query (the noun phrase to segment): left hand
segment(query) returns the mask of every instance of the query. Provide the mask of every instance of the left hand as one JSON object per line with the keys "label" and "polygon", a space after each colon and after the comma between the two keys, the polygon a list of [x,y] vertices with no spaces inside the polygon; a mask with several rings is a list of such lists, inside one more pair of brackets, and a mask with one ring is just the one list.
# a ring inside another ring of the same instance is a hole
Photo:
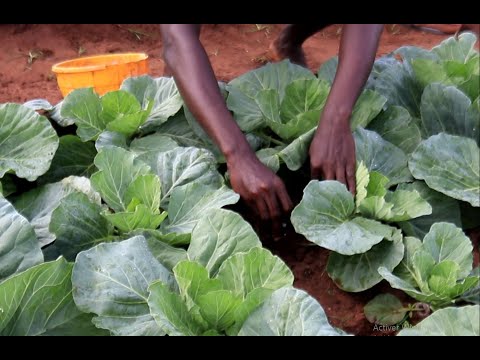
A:
{"label": "left hand", "polygon": [[349,121],[350,115],[345,115],[341,116],[333,115],[329,116],[327,112],[323,112],[321,120],[309,149],[311,168],[311,175],[313,179],[336,180],[345,184],[351,193],[355,196],[356,188],[355,174],[356,170],[355,142],[350,127]]}

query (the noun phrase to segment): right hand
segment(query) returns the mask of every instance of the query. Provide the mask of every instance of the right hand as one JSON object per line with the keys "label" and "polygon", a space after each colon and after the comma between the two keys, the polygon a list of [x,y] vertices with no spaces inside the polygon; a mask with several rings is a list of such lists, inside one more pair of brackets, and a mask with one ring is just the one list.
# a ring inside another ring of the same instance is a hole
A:
{"label": "right hand", "polygon": [[253,152],[249,151],[248,153],[241,154],[237,154],[227,159],[227,164],[230,177],[230,182],[234,191],[238,193],[251,209],[260,217],[262,221],[272,220],[274,238],[278,238],[281,227],[281,216],[292,209],[292,202],[288,194],[285,186],[282,180],[273,172],[259,160]]}

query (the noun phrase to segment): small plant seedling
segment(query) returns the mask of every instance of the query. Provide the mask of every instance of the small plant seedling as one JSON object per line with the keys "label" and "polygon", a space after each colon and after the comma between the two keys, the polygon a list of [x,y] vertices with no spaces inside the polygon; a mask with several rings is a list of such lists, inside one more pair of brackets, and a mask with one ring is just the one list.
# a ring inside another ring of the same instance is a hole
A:
{"label": "small plant seedling", "polygon": [[375,324],[384,325],[392,325],[401,324],[410,319],[415,318],[413,317],[423,318],[429,315],[431,311],[429,304],[419,302],[405,306],[402,303],[398,298],[391,294],[379,294],[364,307],[364,313],[368,321]]}

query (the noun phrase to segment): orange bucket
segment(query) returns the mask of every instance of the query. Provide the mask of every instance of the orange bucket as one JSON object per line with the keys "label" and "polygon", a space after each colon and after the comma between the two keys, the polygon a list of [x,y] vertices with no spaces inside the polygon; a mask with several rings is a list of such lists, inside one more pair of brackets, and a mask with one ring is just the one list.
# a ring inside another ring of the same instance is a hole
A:
{"label": "orange bucket", "polygon": [[122,54],[112,54],[84,57],[66,61],[53,65],[52,70],[57,75],[57,82],[61,92],[64,97],[77,88],[94,87],[97,94],[102,95],[110,91],[118,90],[125,79],[129,77],[142,75],[148,73],[148,55],[141,53],[124,53]]}

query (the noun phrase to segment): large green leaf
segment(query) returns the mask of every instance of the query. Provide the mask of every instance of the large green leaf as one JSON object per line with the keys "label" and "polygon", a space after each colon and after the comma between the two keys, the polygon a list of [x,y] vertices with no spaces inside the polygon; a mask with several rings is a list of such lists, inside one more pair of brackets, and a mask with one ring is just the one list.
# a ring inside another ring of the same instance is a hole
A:
{"label": "large green leaf", "polygon": [[80,192],[85,194],[95,203],[100,204],[101,200],[100,196],[91,187],[89,178],[70,176],[57,183],[49,184],[36,188],[24,193],[15,200],[13,204],[18,211],[29,220],[33,227],[40,243],[42,247],[54,241],[56,236],[48,230],[51,219],[52,213],[59,205],[61,200],[69,194],[73,192]]}
{"label": "large green leaf", "polygon": [[[480,93],[480,76],[477,71],[477,74],[475,74],[471,75],[468,79],[458,85],[459,89],[461,90],[473,100],[478,99],[478,97]],[[475,58],[477,59],[472,59],[472,61],[475,61],[477,65],[480,61],[479,57]]]}
{"label": "large green leaf", "polygon": [[411,328],[404,328],[397,334],[401,336],[480,336],[480,323],[478,320],[480,317],[480,305],[471,305],[457,308],[455,307],[450,307],[436,311],[418,324]]}
{"label": "large green leaf", "polygon": [[74,261],[77,254],[81,251],[89,249],[106,238],[113,233],[113,228],[109,222],[101,215],[102,207],[98,204],[93,202],[83,193],[76,192],[68,195],[60,201],[59,205],[52,213],[49,227],[49,231],[56,236],[56,241],[51,246],[70,261]]}
{"label": "large green leaf", "polygon": [[126,210],[129,204],[126,202],[125,195],[130,184],[139,176],[149,173],[149,167],[143,163],[135,159],[135,155],[121,148],[115,147],[108,147],[101,150],[95,158],[95,165],[100,170],[91,176],[92,184],[109,206],[109,207],[118,212]]}
{"label": "large green leaf", "polygon": [[50,183],[62,180],[64,178],[72,175],[89,177],[94,171],[94,158],[97,152],[93,143],[89,142],[82,142],[79,137],[72,135],[66,135],[60,138],[59,146],[52,161],[50,168],[45,174],[38,179],[38,183],[41,184]]}
{"label": "large green leaf", "polygon": [[467,61],[473,56],[475,55],[476,51],[474,47],[477,39],[475,35],[467,32],[459,35],[458,38],[454,37],[450,37],[443,41],[439,45],[432,48],[432,52],[436,54],[440,59],[445,60],[452,60],[465,63]]}
{"label": "large green leaf", "polygon": [[302,290],[291,288],[283,288],[274,292],[269,299],[266,300],[264,304],[250,315],[241,329],[239,335],[242,336],[331,336],[346,335],[343,331],[334,328],[329,324],[328,319],[321,305],[312,297]]}
{"label": "large green leaf", "polygon": [[72,271],[72,264],[67,263],[65,259],[61,258],[53,262],[44,263],[33,267],[8,279],[0,284],[0,310],[0,335],[31,336],[55,331],[59,328],[63,328],[65,332],[71,335],[95,335],[100,333],[91,323],[85,322],[86,315],[79,311],[76,307],[72,297],[72,286],[70,278]]}
{"label": "large green leaf", "polygon": [[95,327],[92,322],[93,314],[80,313],[79,315],[51,329],[49,329],[44,333],[40,336],[63,336],[61,337],[70,336],[109,336],[110,332],[106,330]]}
{"label": "large green leaf", "polygon": [[423,216],[408,221],[399,223],[400,226],[407,235],[422,238],[429,232],[432,225],[437,222],[449,222],[458,226],[462,225],[458,201],[449,197],[430,188],[423,181],[416,181],[409,184],[401,184],[396,188],[399,190],[416,190],[424,200],[428,202],[432,209],[432,214]]}
{"label": "large green leaf", "polygon": [[434,223],[429,232],[425,237],[423,241],[423,246],[432,256],[437,264],[445,260],[451,260],[459,265],[459,277],[462,278],[466,277],[471,272],[473,257],[472,252],[473,248],[470,239],[465,235],[461,229],[450,223]]}
{"label": "large green leaf", "polygon": [[151,314],[160,328],[167,334],[171,336],[196,336],[200,335],[206,330],[203,325],[196,320],[189,311],[186,304],[182,299],[179,294],[171,291],[167,285],[157,280],[149,286],[149,291],[148,304],[150,308]]}
{"label": "large green leaf", "polygon": [[465,63],[451,60],[443,61],[438,61],[423,59],[419,59],[412,62],[413,69],[417,78],[421,84],[425,87],[430,84],[435,83],[440,83],[446,85],[456,85],[460,91],[461,90],[472,100],[478,97],[480,84],[479,83],[479,58],[478,53]]}
{"label": "large green leaf", "polygon": [[404,182],[411,181],[411,175],[407,166],[408,160],[404,152],[399,148],[380,137],[376,132],[359,128],[357,128],[354,134],[356,149],[356,154],[357,162],[363,161],[370,172],[376,171],[386,176],[389,180],[389,186]]}
{"label": "large green leaf", "polygon": [[290,82],[285,88],[285,95],[280,107],[282,122],[289,122],[300,114],[304,113],[307,111],[318,111],[318,116],[326,101],[330,88],[330,86],[324,81],[313,78],[314,79],[301,79]]}
{"label": "large green leaf", "polygon": [[100,152],[103,148],[108,147],[116,146],[125,149],[129,148],[127,143],[128,139],[126,135],[111,131],[103,131],[98,137],[95,143],[96,151]]}
{"label": "large green leaf", "polygon": [[279,150],[274,148],[265,148],[256,152],[256,156],[260,161],[274,172],[277,173],[280,168],[280,163]]}
{"label": "large green leaf", "polygon": [[235,118],[242,130],[249,132],[259,128],[265,127],[265,120],[262,112],[255,100],[256,95],[262,90],[274,89],[278,92],[281,101],[284,97],[287,85],[295,80],[310,79],[315,79],[314,75],[308,70],[298,65],[292,64],[289,60],[285,60],[277,63],[270,63],[258,69],[251,71],[232,80],[227,86],[229,94],[227,101],[228,108],[234,113]]}
{"label": "large green leaf", "polygon": [[49,169],[51,162],[58,147],[58,138],[55,131],[46,118],[37,114],[36,112],[22,105],[9,103],[0,105],[0,179],[8,172],[13,171],[18,177],[33,181],[45,173]]}
{"label": "large green leaf", "polygon": [[442,132],[445,133],[478,139],[480,131],[480,117],[476,116],[468,116],[468,112],[471,106],[471,101],[466,95],[455,87],[434,83],[426,87],[423,93],[421,103],[421,115],[422,132],[426,138]]}
{"label": "large green leaf", "polygon": [[361,93],[355,105],[350,119],[351,125],[351,129],[354,130],[358,127],[366,127],[380,112],[383,108],[388,99],[376,92],[372,90],[367,89]]}
{"label": "large green leaf", "polygon": [[[462,295],[461,299],[465,301],[479,305],[480,303],[480,284],[476,284],[478,285],[474,288],[468,291]],[[478,266],[470,272],[470,276],[480,278],[480,267]]]}
{"label": "large green leaf", "polygon": [[148,87],[153,86],[154,82],[153,78],[147,75],[144,75],[136,77],[130,77],[124,80],[121,86],[121,90],[127,91],[133,95],[134,95],[138,102],[143,106],[149,99],[145,97],[145,93]]}
{"label": "large green leaf", "polygon": [[338,65],[338,56],[334,56],[322,64],[318,70],[317,75],[318,78],[326,81],[330,84],[332,84],[334,80],[336,73]]}
{"label": "large green leaf", "polygon": [[428,280],[428,285],[431,290],[436,293],[440,295],[450,295],[450,290],[455,287],[459,269],[459,265],[453,261],[449,260],[444,260],[433,267],[430,273],[430,277]]}
{"label": "large green leaf", "polygon": [[161,189],[161,185],[159,177],[153,174],[139,175],[135,180],[133,180],[126,190],[124,200],[125,198],[125,203],[129,204],[133,201],[134,202],[138,201],[139,203],[144,204],[147,208],[153,212],[158,212],[160,205]]}
{"label": "large green leaf", "polygon": [[419,58],[421,59],[414,59],[412,62],[412,68],[419,83],[424,87],[428,86],[430,84],[434,83],[438,83],[451,84],[451,82],[446,71],[444,63],[438,61],[438,59],[432,60],[434,59]]}
{"label": "large green leaf", "polygon": [[400,58],[401,62],[408,64],[410,64],[416,60],[423,59],[433,60],[438,61],[439,59],[438,55],[426,49],[414,46],[410,46],[406,45],[408,46],[403,46],[395,50],[393,53],[394,57]]}
{"label": "large green leaf", "polygon": [[371,122],[368,127],[376,132],[384,139],[401,149],[407,154],[411,154],[422,140],[420,130],[416,122],[405,108],[398,106],[390,106],[386,111],[382,113]]}
{"label": "large green leaf", "polygon": [[377,80],[380,74],[385,70],[392,66],[394,66],[398,63],[393,53],[390,53],[377,59],[376,59],[374,63],[370,74],[365,87],[367,89],[375,89],[376,87]]}
{"label": "large green leaf", "polygon": [[273,255],[266,249],[256,247],[247,252],[238,253],[230,257],[223,263],[218,272],[217,277],[223,285],[224,289],[233,291],[235,295],[245,299],[249,293],[259,288],[267,289],[272,291],[283,287],[292,285],[294,279],[292,273],[286,264],[279,258]]}
{"label": "large green leaf", "polygon": [[171,77],[162,77],[154,79],[146,75],[127,79],[122,84],[121,89],[132,93],[142,105],[142,108],[146,108],[149,102],[153,102],[153,108],[146,122],[143,127],[148,128],[163,123],[170,117],[176,114],[183,106],[183,101],[173,78]]}
{"label": "large green leaf", "polygon": [[412,155],[409,162],[409,167],[414,177],[425,181],[429,187],[456,199],[469,202],[472,206],[480,207],[480,164],[479,155],[480,151],[476,142],[472,139],[442,133],[432,136],[428,139],[423,141]]}
{"label": "large green leaf", "polygon": [[221,176],[216,169],[216,162],[212,153],[206,150],[192,147],[183,148],[178,146],[178,148],[159,154],[157,159],[156,166],[152,167],[152,171],[157,174],[160,178],[162,186],[162,194],[161,201],[162,207],[167,208],[171,196],[174,189],[183,185],[194,182],[209,184],[213,186],[220,186],[223,181]]}
{"label": "large green leaf", "polygon": [[422,216],[431,214],[432,210],[431,206],[422,198],[419,192],[412,188],[408,188],[404,186],[400,189],[401,184],[395,191],[390,191],[385,188],[389,181],[386,177],[379,173],[374,171],[369,173],[362,161],[357,167],[356,176],[357,184],[356,207],[358,212],[367,217],[388,222],[394,222],[403,221]]}
{"label": "large green leaf", "polygon": [[42,262],[43,262],[43,256],[36,236],[33,228],[27,220],[17,212],[13,206],[5,199],[0,194],[0,281],[15,273],[22,271]]}
{"label": "large green leaf", "polygon": [[44,99],[33,99],[23,103],[23,106],[27,107],[35,111],[44,111],[49,112],[53,110],[54,108],[48,100]]}
{"label": "large green leaf", "polygon": [[206,211],[210,209],[217,208],[236,203],[239,199],[239,195],[226,187],[216,188],[202,184],[198,182],[193,182],[180,187],[175,188],[172,192],[168,208],[168,222],[162,223],[163,229],[167,232],[173,232],[181,234],[191,232],[197,223],[203,216]]}
{"label": "large green leaf", "polygon": [[414,237],[408,236],[404,238],[404,245],[405,247],[404,256],[400,264],[395,268],[393,273],[397,276],[406,281],[413,284],[416,282],[417,273],[414,264],[414,254],[418,251],[416,250],[422,249],[422,241]]}
{"label": "large green leaf", "polygon": [[183,112],[179,112],[179,113],[172,117],[166,122],[156,126],[152,129],[147,129],[143,131],[143,134],[148,134],[155,130],[154,134],[158,134],[170,138],[181,146],[190,146],[202,148],[205,144],[204,141],[197,136],[188,122]]}
{"label": "large green leaf", "polygon": [[123,233],[128,233],[137,229],[150,229],[154,230],[157,229],[167,216],[166,212],[160,213],[162,214],[155,213],[144,204],[137,204],[134,210],[130,209],[126,212],[106,213],[104,215],[111,223]]}
{"label": "large green leaf", "polygon": [[308,150],[311,142],[314,136],[316,129],[315,127],[306,133],[301,135],[280,151],[278,155],[285,163],[288,169],[292,171],[296,171],[301,168],[307,158],[308,154]]}
{"label": "large green leaf", "polygon": [[209,323],[209,325],[218,331],[222,331],[232,326],[236,322],[235,313],[242,302],[242,299],[237,296],[233,295],[231,291],[223,290],[216,290],[199,296],[198,302],[200,309],[201,316]]}
{"label": "large green leaf", "polygon": [[388,222],[399,222],[431,214],[432,210],[431,206],[425,201],[417,191],[413,189],[405,190],[397,190],[394,192],[389,192],[384,196],[372,196],[364,200],[359,204],[358,208],[362,215],[371,218]]}
{"label": "large green leaf", "polygon": [[128,137],[117,132],[105,131],[100,134],[100,135],[95,143],[96,149],[99,151],[106,147],[116,146],[128,150],[134,154],[135,154],[137,159],[142,161],[152,168],[156,166],[157,160],[159,153],[168,151],[178,147],[177,143],[169,137],[156,133],[141,137],[134,138],[128,146]]}
{"label": "large green leaf", "polygon": [[248,294],[241,304],[237,308],[234,315],[235,317],[235,324],[227,330],[227,335],[232,336],[237,336],[242,326],[251,313],[261,305],[273,293],[273,289],[260,288],[256,288]]}
{"label": "large green leaf", "polygon": [[231,211],[220,209],[212,209],[205,213],[193,230],[191,242],[187,252],[189,259],[194,260],[205,266],[212,276],[216,274],[221,264],[230,256],[238,252],[244,252],[249,250],[254,247],[261,247],[260,240],[249,223],[242,219],[240,215]]}
{"label": "large green leaf", "polygon": [[178,234],[176,233],[163,233],[158,230],[139,229],[135,231],[135,235],[141,235],[148,239],[152,239],[157,240],[166,244],[173,246],[179,246],[186,245],[190,244],[191,237],[191,233]]}
{"label": "large green leaf", "polygon": [[351,292],[358,292],[366,290],[379,283],[382,279],[377,270],[380,267],[384,267],[392,271],[402,260],[404,253],[404,247],[401,237],[393,241],[384,241],[376,245],[370,250],[362,254],[347,256],[336,253],[331,253],[328,260],[327,269],[328,274],[336,284],[339,287],[343,290]]}
{"label": "large green leaf", "polygon": [[54,106],[52,110],[48,112],[48,117],[52,120],[56,122],[59,126],[63,127],[67,127],[75,124],[75,120],[73,119],[68,118],[61,115],[61,109],[63,104],[63,100],[62,100]]}
{"label": "large green leaf", "polygon": [[[140,233],[144,235],[147,240],[149,249],[153,256],[166,268],[170,271],[180,262],[187,259],[187,251],[180,247],[176,247],[163,241],[165,238],[169,239],[171,238],[162,234],[158,231],[152,230],[141,230]],[[168,234],[172,236],[176,234]],[[136,231],[132,233],[133,235]]]}
{"label": "large green leaf", "polygon": [[428,282],[430,275],[436,264],[435,260],[432,255],[424,249],[424,246],[423,246],[415,252],[412,257],[411,262],[413,266],[415,281],[417,285],[421,291],[427,293],[431,293]]}
{"label": "large green leaf", "polygon": [[157,163],[158,157],[159,154],[177,148],[178,144],[170,138],[157,133],[153,133],[155,134],[148,135],[144,137],[136,138],[130,143],[129,151],[133,152],[139,160],[143,161],[153,169],[154,169]]}
{"label": "large green leaf", "polygon": [[403,306],[402,302],[395,296],[387,293],[378,295],[364,306],[364,314],[368,321],[372,323],[386,325],[394,325],[400,323],[404,319],[407,312],[408,312],[408,308]]}
{"label": "large green leaf", "polygon": [[93,312],[99,316],[92,320],[97,327],[107,329],[116,335],[162,335],[163,331],[158,327],[151,316],[147,301],[149,284],[154,281],[160,280],[166,284],[173,284],[173,279],[169,271],[162,266],[149,251],[145,238],[138,236],[116,243],[103,243],[89,250],[79,253],[72,273],[73,295],[76,303],[80,310],[87,312]]}
{"label": "large green leaf", "polygon": [[343,184],[336,181],[320,181],[312,180],[305,188],[302,200],[292,212],[291,221],[296,231],[318,245],[345,255],[352,255],[366,252],[385,238],[392,238],[396,229],[376,221],[359,217],[354,217],[355,206],[353,197]]}
{"label": "large green leaf", "polygon": [[126,91],[119,90],[110,92],[104,95],[101,100],[102,108],[101,116],[107,124],[106,129],[110,131],[114,131],[129,136],[133,135],[146,120],[152,108],[153,104],[151,102],[145,105],[145,110],[143,110],[141,105],[134,95]]}
{"label": "large green leaf", "polygon": [[404,63],[398,62],[392,64],[379,74],[375,82],[375,90],[385,97],[387,98],[387,104],[401,106],[407,109],[412,116],[420,116],[420,101],[423,88],[420,83],[416,78],[410,64],[405,61]]}
{"label": "large green leaf", "polygon": [[101,118],[102,106],[100,97],[94,92],[93,88],[82,88],[72,91],[64,100],[61,109],[61,116],[66,118],[73,119],[77,127],[77,134],[83,141],[96,140],[99,134],[106,129],[108,121],[107,118]]}
{"label": "large green leaf", "polygon": [[257,103],[271,129],[283,139],[288,140],[294,139],[315,127],[318,123],[321,111],[326,101],[329,91],[329,86],[325,81],[315,79],[302,79],[293,81],[285,87],[285,95],[283,101],[280,101],[280,95],[277,89],[260,90],[255,97]]}
{"label": "large green leaf", "polygon": [[199,297],[213,291],[222,290],[222,283],[217,279],[210,279],[208,271],[204,266],[194,261],[187,260],[179,263],[174,267],[173,271],[182,297],[186,303],[189,310],[196,304],[198,304]]}

